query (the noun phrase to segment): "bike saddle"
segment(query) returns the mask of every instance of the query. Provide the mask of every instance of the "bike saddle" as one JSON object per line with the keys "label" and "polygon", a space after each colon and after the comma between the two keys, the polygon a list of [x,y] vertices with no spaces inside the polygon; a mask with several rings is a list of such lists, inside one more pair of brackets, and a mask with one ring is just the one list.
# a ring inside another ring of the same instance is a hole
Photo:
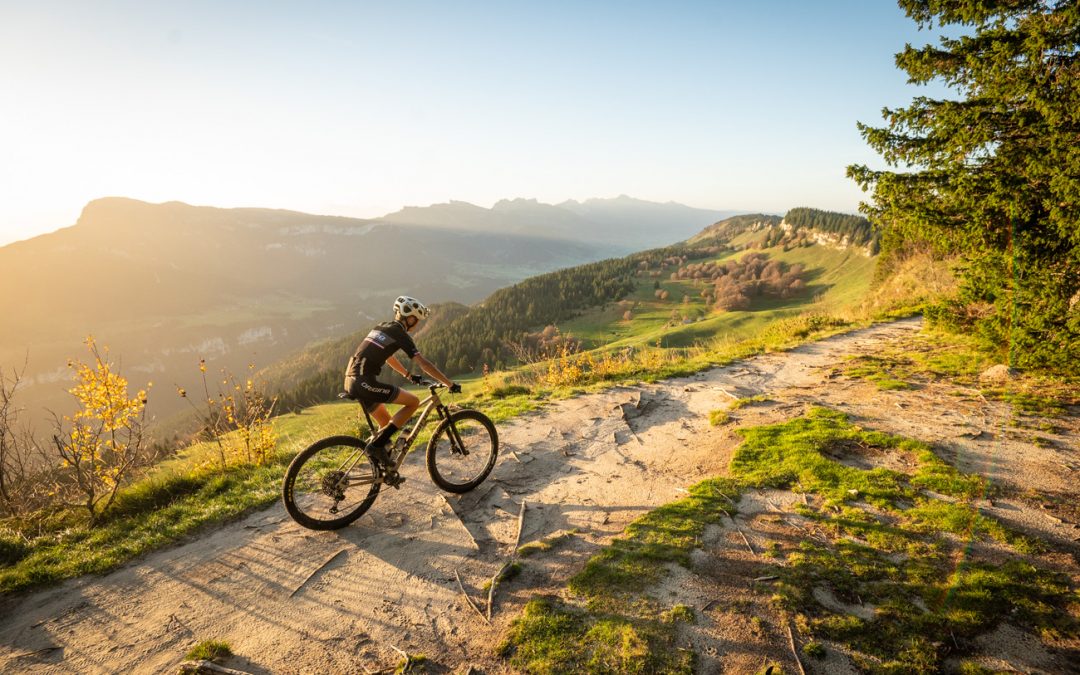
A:
{"label": "bike saddle", "polygon": [[337,398],[343,400],[358,400],[352,396],[346,391],[343,391],[337,394]]}

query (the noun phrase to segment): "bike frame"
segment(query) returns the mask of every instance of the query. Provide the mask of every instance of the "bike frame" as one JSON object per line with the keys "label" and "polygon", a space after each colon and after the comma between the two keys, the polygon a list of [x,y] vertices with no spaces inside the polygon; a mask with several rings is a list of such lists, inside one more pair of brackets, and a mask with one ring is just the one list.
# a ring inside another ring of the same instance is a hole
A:
{"label": "bike frame", "polygon": [[[418,437],[421,431],[427,424],[432,410],[436,411],[440,419],[449,419],[450,413],[448,407],[444,405],[436,392],[443,385],[435,384],[428,384],[429,395],[420,402],[419,406],[421,410],[420,414],[402,444],[400,437],[391,449],[392,468],[394,472],[398,471],[408,453]],[[354,468],[356,463],[364,453],[363,448],[359,450],[348,458],[339,469],[347,475]],[[448,433],[454,452],[461,452],[463,447],[455,427],[451,425]],[[372,437],[376,429],[370,414],[365,407],[360,405]],[[353,484],[366,484],[370,482],[383,482],[384,475],[381,473],[372,480],[359,480]]]}

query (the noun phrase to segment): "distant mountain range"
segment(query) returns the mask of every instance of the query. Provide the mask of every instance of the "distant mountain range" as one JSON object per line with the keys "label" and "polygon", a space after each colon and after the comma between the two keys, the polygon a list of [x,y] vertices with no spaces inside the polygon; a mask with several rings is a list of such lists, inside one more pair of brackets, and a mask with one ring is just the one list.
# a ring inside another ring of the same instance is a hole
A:
{"label": "distant mountain range", "polygon": [[61,412],[67,409],[68,358],[83,356],[82,339],[90,333],[109,347],[134,386],[154,380],[150,406],[155,414],[165,418],[182,408],[172,385],[195,390],[198,360],[205,357],[212,368],[244,369],[249,361],[265,366],[313,341],[345,334],[386,315],[393,298],[404,291],[432,302],[473,302],[506,285],[538,273],[678,240],[714,221],[718,212],[620,197],[550,205],[530,200],[506,200],[486,209],[462,202],[406,209],[379,219],[353,219],[256,208],[222,209],[177,203],[151,204],[120,197],[90,202],[74,226],[0,248],[0,368],[27,367],[18,400],[40,421],[43,406]]}
{"label": "distant mountain range", "polygon": [[541,203],[534,199],[500,200],[490,209],[459,201],[422,207],[408,207],[379,219],[380,221],[408,225],[507,234],[513,233],[583,242],[611,248],[612,252],[623,253],[656,247],[680,241],[700,231],[703,226],[734,214],[736,212],[699,209],[672,202],[664,203],[649,202],[622,195],[611,199],[569,200],[555,205]]}

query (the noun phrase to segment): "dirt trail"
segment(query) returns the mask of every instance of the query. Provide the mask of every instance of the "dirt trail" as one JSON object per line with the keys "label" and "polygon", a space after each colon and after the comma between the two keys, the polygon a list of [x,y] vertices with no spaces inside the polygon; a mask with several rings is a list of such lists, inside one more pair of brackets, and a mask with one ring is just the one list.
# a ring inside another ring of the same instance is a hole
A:
{"label": "dirt trail", "polygon": [[[729,428],[709,427],[708,413],[741,396],[766,393],[777,402],[753,413],[756,423],[790,418],[812,402],[845,409],[866,426],[947,443],[963,465],[1009,477],[1028,470],[1034,485],[1064,489],[1077,475],[1038,470],[1058,449],[1023,456],[1020,449],[987,449],[987,442],[960,434],[998,423],[993,408],[945,414],[939,406],[897,408],[865,395],[863,382],[828,382],[826,371],[849,354],[873,351],[920,328],[920,320],[911,319],[854,332],[780,354],[764,355],[693,376],[650,385],[617,388],[557,403],[500,427],[502,453],[490,480],[464,496],[442,495],[427,478],[420,452],[409,458],[403,471],[408,480],[400,491],[385,490],[370,513],[342,531],[317,533],[298,527],[279,504],[189,543],[154,554],[104,577],[88,577],[0,604],[0,672],[165,672],[173,669],[196,640],[225,639],[237,654],[226,665],[252,673],[332,672],[357,673],[384,668],[401,659],[395,648],[429,657],[429,672],[463,672],[471,664],[489,673],[505,669],[491,649],[510,619],[536,590],[555,589],[593,553],[644,511],[680,497],[685,486],[723,471],[738,440]],[[575,527],[581,533],[549,551],[529,558],[524,575],[500,587],[494,603],[494,626],[486,626],[462,598],[453,574],[458,571],[469,594],[483,608],[487,596],[480,589],[511,555],[521,500],[527,500],[522,543]],[[1063,541],[1075,536],[1070,523],[1038,522]],[[1008,512],[1019,519],[1029,510],[1021,504]],[[896,396],[930,396],[922,392],[888,392]],[[1074,446],[1069,460],[1080,465]]]}

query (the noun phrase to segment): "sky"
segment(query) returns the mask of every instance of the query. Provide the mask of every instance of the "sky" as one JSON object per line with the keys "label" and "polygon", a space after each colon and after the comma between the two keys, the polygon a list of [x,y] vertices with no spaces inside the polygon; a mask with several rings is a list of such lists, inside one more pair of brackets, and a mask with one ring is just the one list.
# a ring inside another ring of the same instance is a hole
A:
{"label": "sky", "polygon": [[859,136],[855,121],[879,123],[882,106],[901,106],[920,93],[894,65],[894,54],[907,43],[936,41],[887,0],[712,2],[438,2],[110,1],[0,0],[0,245],[74,224],[86,202],[107,195],[225,207],[252,206],[371,218],[409,206],[461,200],[487,207],[502,198],[528,197],[547,202],[624,195],[707,208],[782,213],[795,205],[854,212],[864,195],[844,174],[848,163],[882,164]]}

